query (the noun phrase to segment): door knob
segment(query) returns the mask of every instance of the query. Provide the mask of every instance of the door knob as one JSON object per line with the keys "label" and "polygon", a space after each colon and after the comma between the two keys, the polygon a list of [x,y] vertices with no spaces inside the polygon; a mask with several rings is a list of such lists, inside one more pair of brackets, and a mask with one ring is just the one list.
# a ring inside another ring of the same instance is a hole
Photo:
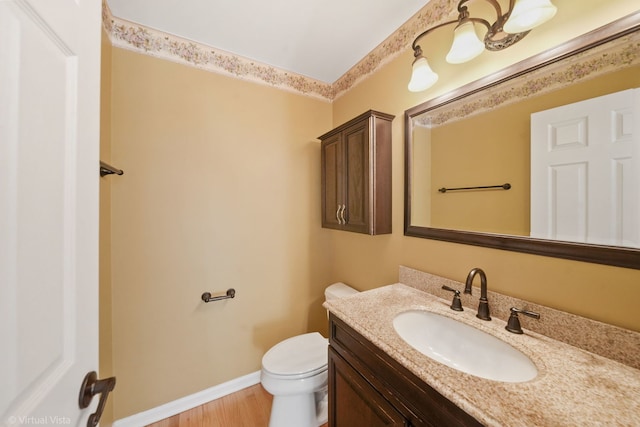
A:
{"label": "door knob", "polygon": [[101,416],[106,404],[109,393],[115,388],[116,378],[114,377],[98,380],[96,372],[92,371],[86,375],[81,386],[79,397],[79,405],[80,409],[88,408],[94,395],[101,394],[100,400],[96,412],[90,415],[87,422],[87,427],[94,427],[98,425]]}

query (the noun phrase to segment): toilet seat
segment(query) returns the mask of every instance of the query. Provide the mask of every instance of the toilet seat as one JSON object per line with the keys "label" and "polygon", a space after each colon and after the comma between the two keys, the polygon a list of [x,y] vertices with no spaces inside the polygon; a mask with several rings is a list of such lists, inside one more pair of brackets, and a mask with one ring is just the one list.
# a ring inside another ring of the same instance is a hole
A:
{"label": "toilet seat", "polygon": [[262,360],[262,366],[265,371],[271,375],[285,379],[295,379],[309,377],[323,372],[327,370],[328,358],[327,354],[328,340],[317,332],[313,332],[289,338],[279,343],[270,349],[264,356]]}

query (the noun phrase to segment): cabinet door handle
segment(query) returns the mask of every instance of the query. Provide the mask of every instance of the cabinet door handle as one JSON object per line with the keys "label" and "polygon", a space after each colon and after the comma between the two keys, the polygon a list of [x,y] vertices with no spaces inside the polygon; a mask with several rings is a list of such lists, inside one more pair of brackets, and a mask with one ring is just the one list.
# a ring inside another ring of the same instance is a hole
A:
{"label": "cabinet door handle", "polygon": [[342,210],[340,212],[340,217],[343,225],[347,223],[347,221],[345,219],[344,214],[346,210],[346,205],[342,205]]}
{"label": "cabinet door handle", "polygon": [[337,206],[336,215],[336,219],[339,225],[342,225],[342,223],[340,219],[340,215],[341,205],[339,205]]}

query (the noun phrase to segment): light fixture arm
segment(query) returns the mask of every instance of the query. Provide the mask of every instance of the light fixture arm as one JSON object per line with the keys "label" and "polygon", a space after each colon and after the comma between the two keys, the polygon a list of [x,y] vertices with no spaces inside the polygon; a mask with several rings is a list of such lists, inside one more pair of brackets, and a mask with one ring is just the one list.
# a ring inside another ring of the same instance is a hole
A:
{"label": "light fixture arm", "polygon": [[[442,23],[428,29],[416,36],[412,44],[412,48],[414,52],[415,57],[422,55],[422,52],[419,45],[417,45],[418,40],[435,30],[445,26],[454,24],[458,25],[465,19],[472,22],[481,24],[486,27],[488,32],[490,32],[493,26],[487,21],[481,18],[469,17],[468,7],[463,5],[471,0],[461,0],[458,5],[457,8],[459,14],[457,19]],[[501,16],[501,6],[494,0],[485,0],[495,8],[499,21]],[[512,4],[514,0],[510,0],[510,5]]]}
{"label": "light fixture arm", "polygon": [[435,26],[428,29],[423,32],[417,36],[414,40],[412,44],[412,48],[414,51],[414,57],[418,55],[415,55],[415,51],[420,49],[420,46],[416,44],[418,40],[435,30],[442,27],[453,24],[457,24],[459,20],[453,20]]}
{"label": "light fixture arm", "polygon": [[[509,18],[514,8],[515,4],[515,0],[509,0],[508,11],[504,14],[502,13],[502,9],[500,5],[497,0],[484,0],[494,7],[496,14],[496,21],[494,24],[495,27],[499,22],[500,29]],[[458,12],[462,13],[463,7],[466,12],[467,6],[463,5],[467,3],[472,0],[461,0],[458,4]]]}
{"label": "light fixture arm", "polygon": [[[496,12],[496,15],[498,20],[503,16],[501,7],[499,3],[495,0],[484,0],[493,6]],[[466,12],[467,6],[463,6],[467,3],[472,0],[461,0],[458,4],[458,12],[461,13],[463,8]],[[505,16],[505,20],[506,20],[515,3],[515,0],[509,0],[509,7],[507,15]]]}
{"label": "light fixture arm", "polygon": [[[412,64],[412,74],[408,89],[413,92],[425,90],[437,81],[438,75],[430,67],[418,42],[428,34],[442,27],[455,24],[453,43],[446,57],[447,62],[454,64],[460,64],[471,60],[481,54],[483,50],[498,51],[508,48],[522,39],[529,33],[531,29],[547,21],[555,15],[557,8],[548,0],[508,0],[508,9],[505,14],[498,0],[484,0],[492,6],[496,14],[496,18],[493,24],[482,18],[470,17],[467,4],[472,0],[459,0],[457,6],[458,15],[457,19],[444,22],[429,28],[416,36],[411,46],[414,52],[414,60]],[[474,24],[480,24],[487,29],[483,41],[479,38]]]}
{"label": "light fixture arm", "polygon": [[435,30],[448,25],[459,24],[464,20],[466,20],[486,26],[487,32],[484,38],[484,42],[487,50],[496,51],[504,49],[514,44],[527,35],[529,31],[516,34],[507,34],[503,32],[503,26],[510,16],[515,4],[515,0],[509,0],[509,6],[507,12],[503,15],[502,8],[497,0],[484,0],[494,8],[496,15],[496,21],[492,24],[481,18],[470,17],[467,4],[473,0],[460,0],[457,6],[458,18],[432,27],[419,34],[414,40],[412,44],[415,58],[423,54],[417,43],[420,39]]}

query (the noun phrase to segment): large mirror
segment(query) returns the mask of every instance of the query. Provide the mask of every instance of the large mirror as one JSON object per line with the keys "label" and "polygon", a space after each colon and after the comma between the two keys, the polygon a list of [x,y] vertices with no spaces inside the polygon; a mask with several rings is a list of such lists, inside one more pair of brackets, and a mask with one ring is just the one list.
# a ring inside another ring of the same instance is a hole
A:
{"label": "large mirror", "polygon": [[[574,107],[615,96],[626,96],[625,103],[640,105],[640,75],[640,16],[638,12],[509,68],[405,111],[405,235],[427,238],[631,268],[640,269],[640,137],[640,114],[625,106],[609,108],[606,120],[615,127],[606,130],[590,116],[580,121]],[[606,177],[588,175],[597,167],[573,157],[572,148],[586,137],[593,137],[594,129],[605,132],[607,138],[632,141],[626,145],[628,153],[611,157],[610,148],[589,155],[608,163]],[[562,158],[551,168],[546,152],[554,143]],[[612,212],[595,214],[593,210],[609,204],[615,205]],[[605,196],[593,192],[596,186],[612,194]],[[597,227],[588,221],[597,216],[603,217]],[[629,136],[635,127],[636,136]],[[615,210],[625,208],[624,214]],[[592,231],[598,227],[606,231]]]}

